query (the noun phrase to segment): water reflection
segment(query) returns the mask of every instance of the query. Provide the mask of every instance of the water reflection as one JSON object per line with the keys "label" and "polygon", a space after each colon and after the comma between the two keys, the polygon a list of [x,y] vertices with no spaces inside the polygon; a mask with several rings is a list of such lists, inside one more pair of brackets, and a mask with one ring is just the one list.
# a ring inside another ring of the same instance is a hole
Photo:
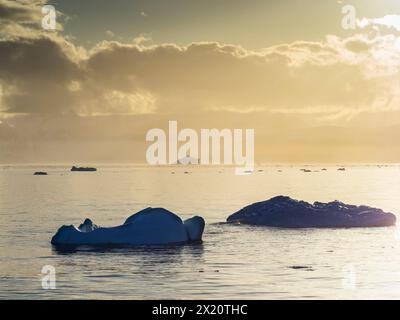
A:
{"label": "water reflection", "polygon": [[192,253],[196,255],[201,255],[204,249],[202,241],[197,243],[193,243],[181,245],[147,245],[139,246],[117,245],[112,245],[94,246],[86,245],[70,246],[66,245],[58,246],[52,245],[52,253],[58,255],[69,255],[83,253],[123,254],[124,255],[154,255],[158,256],[165,255],[180,255],[184,250],[186,255]]}

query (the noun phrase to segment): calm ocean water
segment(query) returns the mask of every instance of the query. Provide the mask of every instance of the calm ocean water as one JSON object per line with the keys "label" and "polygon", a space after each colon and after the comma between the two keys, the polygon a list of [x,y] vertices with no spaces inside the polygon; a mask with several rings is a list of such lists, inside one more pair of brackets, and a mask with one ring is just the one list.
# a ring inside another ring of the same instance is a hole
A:
{"label": "calm ocean water", "polygon": [[[95,173],[72,173],[66,166],[0,166],[0,298],[59,299],[77,298],[120,299],[172,298],[177,299],[237,299],[358,298],[363,299],[400,298],[400,232],[397,227],[369,229],[341,229],[331,230],[303,229],[295,230],[223,225],[227,216],[248,204],[282,194],[308,201],[329,201],[337,199],[347,203],[369,205],[400,214],[400,166],[349,166],[345,172],[337,171],[337,167],[327,165],[328,171],[304,173],[298,169],[305,167],[258,167],[264,171],[245,176],[235,176],[232,168],[173,167],[153,168],[137,166],[98,166],[99,171]],[[196,214],[204,217],[207,223],[202,244],[189,246],[100,250],[96,251],[84,249],[74,252],[57,252],[50,244],[51,237],[61,224],[79,224],[88,216],[98,225],[109,226],[121,224],[130,214],[149,206],[164,207],[186,218]],[[41,284],[41,270],[44,265],[52,265],[56,268],[57,289],[43,290]],[[48,170],[49,176],[33,176],[33,171]],[[314,166],[310,170],[319,170],[323,166]]]}

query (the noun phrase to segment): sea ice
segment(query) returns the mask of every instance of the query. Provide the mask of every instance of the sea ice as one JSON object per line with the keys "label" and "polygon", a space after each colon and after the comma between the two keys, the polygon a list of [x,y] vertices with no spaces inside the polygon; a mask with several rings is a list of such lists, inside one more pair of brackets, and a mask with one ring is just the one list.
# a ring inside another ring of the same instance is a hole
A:
{"label": "sea ice", "polygon": [[134,214],[127,219],[123,225],[112,227],[97,227],[90,219],[86,219],[77,229],[74,225],[66,226],[62,226],[53,237],[51,241],[52,245],[154,245],[181,244],[191,242],[201,241],[205,223],[203,218],[196,216],[185,221],[173,213],[163,208],[148,208]]}

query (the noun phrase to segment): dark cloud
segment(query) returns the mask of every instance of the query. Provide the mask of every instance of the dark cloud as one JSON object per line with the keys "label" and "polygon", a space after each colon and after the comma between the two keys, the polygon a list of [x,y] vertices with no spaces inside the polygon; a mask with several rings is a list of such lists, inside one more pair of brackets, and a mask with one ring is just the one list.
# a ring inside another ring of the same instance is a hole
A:
{"label": "dark cloud", "polygon": [[30,1],[16,0],[12,1],[8,0],[0,0],[0,37],[5,38],[12,38],[24,35],[29,36],[34,36],[35,34],[40,32],[42,15],[41,10],[46,1]]}
{"label": "dark cloud", "polygon": [[47,38],[34,38],[27,39],[0,40],[0,54],[2,61],[0,65],[0,83],[3,87],[3,104],[2,109],[10,113],[69,113],[75,108],[74,93],[68,89],[72,82],[80,79],[82,75],[78,65],[67,55],[61,44],[53,39]]}
{"label": "dark cloud", "polygon": [[79,76],[79,68],[66,53],[59,43],[50,38],[39,38],[27,39],[22,38],[15,40],[0,40],[0,55],[2,59],[2,63],[0,66],[0,77],[3,79],[14,79],[18,81],[45,81],[61,83],[65,83]]}
{"label": "dark cloud", "polygon": [[40,9],[38,1],[18,1],[0,0],[0,18],[2,23],[9,22],[32,23],[37,22],[40,17]]}

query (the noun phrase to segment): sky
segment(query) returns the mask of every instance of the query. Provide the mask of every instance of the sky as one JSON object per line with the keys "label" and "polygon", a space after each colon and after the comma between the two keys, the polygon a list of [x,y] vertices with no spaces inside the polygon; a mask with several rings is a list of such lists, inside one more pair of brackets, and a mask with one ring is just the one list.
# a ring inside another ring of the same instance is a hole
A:
{"label": "sky", "polygon": [[[400,163],[400,146],[396,138],[400,136],[400,78],[400,2],[396,0],[278,0],[178,0],[114,1],[96,0],[18,1],[0,0],[0,163],[91,163],[108,162],[127,163],[144,162],[147,145],[145,138],[146,132],[153,128],[167,128],[169,120],[178,120],[178,128],[238,128],[255,130],[255,161],[262,163]],[[57,30],[42,29],[42,6],[52,4],[57,11]],[[344,17],[343,6],[352,5],[356,14],[355,29],[345,29],[341,23]]]}

